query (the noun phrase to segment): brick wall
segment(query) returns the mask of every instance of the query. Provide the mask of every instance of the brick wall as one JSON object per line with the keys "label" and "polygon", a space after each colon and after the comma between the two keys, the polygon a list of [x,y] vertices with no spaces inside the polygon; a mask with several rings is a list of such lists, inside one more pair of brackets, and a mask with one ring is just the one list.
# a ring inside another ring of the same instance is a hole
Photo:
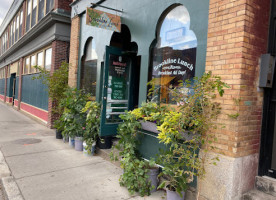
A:
{"label": "brick wall", "polygon": [[67,11],[71,11],[71,9],[70,5],[72,2],[72,0],[55,0],[55,2],[54,9],[58,9],[57,8],[66,10]]}
{"label": "brick wall", "polygon": [[[50,73],[52,74],[55,70],[59,68],[62,62],[64,61],[68,62],[69,56],[69,49],[70,45],[69,42],[59,41],[54,41],[52,44],[52,64]],[[58,116],[53,114],[52,110],[55,106],[55,102],[53,102],[49,97],[48,110],[48,122],[47,126],[51,128],[52,128],[54,120],[57,119]]]}
{"label": "brick wall", "polygon": [[78,16],[74,16],[76,17],[72,18],[71,25],[71,29],[70,48],[70,57],[69,64],[70,62],[69,71],[69,81],[68,83],[70,87],[76,87],[77,85],[77,77],[78,63],[79,45],[79,37],[80,23],[80,19]]}
{"label": "brick wall", "polygon": [[[266,53],[268,34],[269,10],[270,0],[210,0],[209,21],[207,49],[206,71],[212,71],[213,74],[221,76],[224,81],[229,84],[230,88],[226,90],[223,98],[218,101],[222,104],[222,114],[217,122],[225,124],[226,128],[222,129],[216,131],[218,139],[217,146],[217,151],[231,157],[241,157],[259,152],[262,109],[262,98],[263,93],[258,90],[259,62],[260,55]],[[228,114],[235,114],[240,113],[237,119],[230,118]]]}

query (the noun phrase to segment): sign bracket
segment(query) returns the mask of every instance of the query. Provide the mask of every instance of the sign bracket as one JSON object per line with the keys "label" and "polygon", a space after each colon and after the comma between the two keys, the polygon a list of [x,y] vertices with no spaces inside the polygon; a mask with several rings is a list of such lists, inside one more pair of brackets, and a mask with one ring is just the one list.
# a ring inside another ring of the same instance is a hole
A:
{"label": "sign bracket", "polygon": [[124,13],[123,12],[123,10],[120,10],[108,7],[98,4],[94,3],[92,3],[90,4],[94,6],[92,7],[98,7],[96,6],[100,7],[111,10],[118,12]]}

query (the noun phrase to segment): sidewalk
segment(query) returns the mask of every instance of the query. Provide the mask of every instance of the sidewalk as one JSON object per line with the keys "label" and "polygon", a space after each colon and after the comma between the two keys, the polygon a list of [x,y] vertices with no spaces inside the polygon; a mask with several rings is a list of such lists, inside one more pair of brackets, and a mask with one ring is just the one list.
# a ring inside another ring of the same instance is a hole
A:
{"label": "sidewalk", "polygon": [[[125,188],[120,186],[118,180],[122,170],[111,163],[98,156],[90,157],[84,156],[82,152],[78,152],[71,148],[60,140],[56,140],[54,131],[49,129],[1,102],[0,104],[0,178],[4,185],[4,188],[10,200],[18,200],[22,199],[29,200],[122,200],[133,199],[138,200],[142,199],[153,200],[165,199],[164,193],[161,191],[154,193],[149,197],[130,196]],[[1,153],[4,156],[1,160]]]}

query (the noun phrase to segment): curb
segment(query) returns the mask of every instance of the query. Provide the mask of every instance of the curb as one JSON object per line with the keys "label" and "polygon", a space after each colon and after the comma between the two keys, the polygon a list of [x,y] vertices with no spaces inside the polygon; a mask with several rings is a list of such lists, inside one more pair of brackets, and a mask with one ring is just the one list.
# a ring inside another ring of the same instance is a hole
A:
{"label": "curb", "polygon": [[6,199],[9,200],[24,200],[24,199],[19,189],[17,184],[12,176],[8,166],[1,151],[0,152],[0,184],[2,185],[3,193]]}

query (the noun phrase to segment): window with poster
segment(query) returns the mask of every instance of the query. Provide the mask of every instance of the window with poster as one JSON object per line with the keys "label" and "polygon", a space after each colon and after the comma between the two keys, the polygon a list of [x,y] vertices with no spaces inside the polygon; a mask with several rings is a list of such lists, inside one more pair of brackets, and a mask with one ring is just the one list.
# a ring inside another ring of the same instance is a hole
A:
{"label": "window with poster", "polygon": [[171,95],[170,90],[173,88],[179,88],[179,92],[187,93],[190,90],[186,88],[180,88],[180,83],[192,79],[195,75],[196,56],[197,48],[197,39],[195,34],[190,28],[190,16],[188,10],[182,5],[171,8],[170,11],[159,20],[156,32],[157,36],[151,46],[150,53],[151,53],[149,73],[149,79],[155,84],[155,90],[149,100],[165,104],[175,104]]}

